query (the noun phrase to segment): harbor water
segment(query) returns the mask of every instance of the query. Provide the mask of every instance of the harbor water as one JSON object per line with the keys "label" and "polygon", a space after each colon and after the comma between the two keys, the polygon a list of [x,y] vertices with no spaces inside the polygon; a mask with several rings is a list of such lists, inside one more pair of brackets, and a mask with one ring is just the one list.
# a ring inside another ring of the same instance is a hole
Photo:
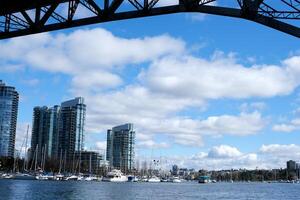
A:
{"label": "harbor water", "polygon": [[274,183],[275,184],[261,183],[227,183],[205,184],[199,184],[195,182],[173,183],[112,183],[96,182],[48,181],[0,180],[0,199],[7,200],[56,200],[60,199],[73,200],[89,200],[100,199],[115,200],[152,199],[172,200],[175,199],[191,199],[216,200],[220,199],[233,200],[260,200],[284,200],[282,199],[296,200],[300,200],[300,184]]}

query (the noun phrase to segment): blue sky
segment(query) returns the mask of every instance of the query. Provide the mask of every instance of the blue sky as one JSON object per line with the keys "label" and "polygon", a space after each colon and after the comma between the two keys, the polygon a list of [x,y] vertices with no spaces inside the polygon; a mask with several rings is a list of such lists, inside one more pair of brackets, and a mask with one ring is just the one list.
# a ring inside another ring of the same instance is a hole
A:
{"label": "blue sky", "polygon": [[289,159],[300,160],[300,149],[299,132],[300,128],[299,105],[300,66],[299,39],[252,22],[236,19],[206,15],[199,17],[195,14],[176,14],[172,15],[107,23],[0,41],[0,77],[5,83],[15,86],[20,94],[18,125],[18,146],[24,138],[27,123],[31,124],[33,106],[52,106],[68,99],[78,96],[84,96],[87,104],[86,149],[105,149],[106,130],[113,126],[128,122],[134,122],[137,131],[136,152],[139,161],[151,156],[161,156],[171,164],[176,162],[183,167],[208,168],[235,168],[242,167],[253,168],[257,167],[268,168],[285,165],[285,161]]}

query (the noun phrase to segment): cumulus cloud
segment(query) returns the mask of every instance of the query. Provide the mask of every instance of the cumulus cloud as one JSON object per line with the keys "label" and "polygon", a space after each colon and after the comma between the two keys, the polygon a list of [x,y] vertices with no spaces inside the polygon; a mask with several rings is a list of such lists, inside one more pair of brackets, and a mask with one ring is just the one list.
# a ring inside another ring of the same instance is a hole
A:
{"label": "cumulus cloud", "polygon": [[199,169],[217,170],[226,169],[254,169],[258,168],[261,169],[265,169],[286,168],[286,161],[291,160],[299,161],[300,155],[300,146],[293,144],[288,145],[276,144],[271,144],[269,145],[263,145],[258,149],[248,153],[242,152],[237,148],[233,146],[225,145],[214,146],[206,152],[200,152],[194,155],[190,156],[166,156],[162,158],[162,161],[166,160],[168,162],[163,162],[162,168],[166,169],[170,169],[173,164],[177,164],[181,167],[185,167]]}
{"label": "cumulus cloud", "polygon": [[222,146],[217,146],[212,148],[208,154],[208,157],[211,158],[232,158],[241,156],[242,154],[237,148],[225,145],[220,145]]}
{"label": "cumulus cloud", "polygon": [[243,153],[235,147],[227,145],[221,145],[219,146],[215,146],[211,148],[208,152],[200,152],[194,155],[190,156],[173,156],[163,157],[162,160],[166,160],[169,162],[161,162],[165,165],[161,166],[166,169],[170,169],[173,164],[177,164],[181,167],[185,167],[199,169],[217,170],[222,169],[238,169],[243,168],[254,169],[258,166],[264,167],[258,162],[260,161],[256,153]]}
{"label": "cumulus cloud", "polygon": [[268,145],[264,145],[260,148],[259,153],[264,161],[264,164],[269,168],[276,166],[279,166],[283,168],[285,167],[286,161],[290,160],[294,160],[299,162],[300,154],[300,146],[295,144],[284,144],[286,145],[278,144],[270,144]]}
{"label": "cumulus cloud", "polygon": [[[287,156],[289,157],[291,156],[297,160],[300,158],[300,146],[294,144],[284,145],[275,144],[272,144],[268,145],[262,145],[261,149],[260,147],[260,152],[264,154],[269,154],[269,155],[285,157],[286,156],[289,154],[291,154],[291,155]],[[290,153],[292,152],[292,154]]]}
{"label": "cumulus cloud", "polygon": [[300,118],[297,118],[293,119],[289,122],[288,123],[276,124],[272,127],[273,131],[282,132],[292,132],[298,130],[300,130]]}
{"label": "cumulus cloud", "polygon": [[300,66],[295,63],[298,61],[290,62],[295,58],[290,58],[284,61],[282,66],[273,66],[255,65],[251,67],[246,67],[238,64],[234,58],[230,57],[220,57],[209,60],[187,56],[179,57],[165,57],[152,63],[148,71],[143,73],[141,77],[145,82],[153,91],[170,94],[177,98],[180,97],[201,98],[208,99],[231,98],[269,97],[290,94],[298,86],[300,82],[298,78]]}
{"label": "cumulus cloud", "polygon": [[[117,36],[106,30],[100,28],[92,29],[78,30],[68,34],[42,34],[0,42],[0,67],[10,63],[58,74],[63,74],[70,77],[70,96],[84,96],[87,104],[87,133],[101,133],[118,124],[132,122],[136,125],[137,131],[146,134],[166,134],[172,138],[174,143],[190,146],[200,146],[204,144],[204,137],[209,136],[235,135],[242,136],[259,133],[266,125],[266,121],[258,109],[243,111],[239,114],[227,114],[212,116],[202,119],[187,115],[183,116],[180,112],[189,109],[202,110],[210,99],[243,99],[255,97],[266,98],[290,94],[299,86],[300,64],[300,57],[294,56],[286,59],[279,65],[261,65],[245,66],[239,63],[232,54],[225,54],[217,52],[208,59],[194,56],[189,53],[189,49],[183,40],[166,35],[138,38],[125,38]],[[131,77],[132,81],[125,81],[122,74],[126,74],[126,69],[142,65],[136,77]],[[153,146],[155,139],[151,138],[143,143]]]}
{"label": "cumulus cloud", "polygon": [[31,36],[25,38],[16,38],[12,40],[8,40],[0,43],[0,63],[2,67],[10,64],[8,63],[15,63],[16,66],[25,66],[50,72],[55,72],[67,74],[73,76],[73,85],[79,85],[89,88],[93,83],[93,87],[113,87],[118,85],[122,82],[119,76],[111,73],[118,67],[122,67],[128,64],[134,64],[152,61],[154,59],[170,54],[179,54],[185,49],[185,45],[183,41],[166,35],[162,35],[155,37],[151,37],[129,39],[117,37],[110,32],[103,29],[97,28],[98,29],[82,30],[75,31],[69,34],[62,34],[52,35],[47,33]]}

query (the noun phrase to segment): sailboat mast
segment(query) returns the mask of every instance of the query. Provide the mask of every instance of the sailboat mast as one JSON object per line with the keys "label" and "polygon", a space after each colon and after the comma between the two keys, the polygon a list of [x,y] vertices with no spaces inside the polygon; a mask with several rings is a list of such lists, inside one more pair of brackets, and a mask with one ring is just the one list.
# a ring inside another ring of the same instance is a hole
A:
{"label": "sailboat mast", "polygon": [[79,175],[81,171],[81,149],[79,152]]}
{"label": "sailboat mast", "polygon": [[66,151],[65,149],[64,156],[64,172],[65,174],[66,166]]}
{"label": "sailboat mast", "polygon": [[45,169],[45,165],[47,153],[47,144],[45,144],[44,151],[44,157],[43,162],[43,166],[42,170],[44,171]]}
{"label": "sailboat mast", "polygon": [[27,156],[27,151],[28,139],[29,125],[28,123],[26,136],[25,145],[24,160],[24,164],[23,171],[26,171],[27,169],[27,163],[28,159]]}
{"label": "sailboat mast", "polygon": [[42,147],[41,157],[40,164],[41,169],[43,169],[43,165],[44,151],[44,147]]}
{"label": "sailboat mast", "polygon": [[38,150],[38,143],[36,147],[35,160],[35,167],[34,171],[38,170],[37,169],[37,162],[38,152],[37,154]]}
{"label": "sailboat mast", "polygon": [[59,175],[61,173],[62,163],[62,150],[61,148],[60,154],[60,158],[59,171]]}
{"label": "sailboat mast", "polygon": [[90,153],[89,166],[89,172],[91,175],[91,164],[92,154]]}

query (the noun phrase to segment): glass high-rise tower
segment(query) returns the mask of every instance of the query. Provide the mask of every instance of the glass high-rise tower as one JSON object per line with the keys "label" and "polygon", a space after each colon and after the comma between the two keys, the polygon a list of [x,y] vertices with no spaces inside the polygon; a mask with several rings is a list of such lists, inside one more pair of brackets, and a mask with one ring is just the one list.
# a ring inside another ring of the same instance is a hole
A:
{"label": "glass high-rise tower", "polygon": [[18,105],[19,97],[18,93],[15,89],[14,87],[8,86],[6,86],[0,79],[0,157],[14,157],[15,145],[16,127],[17,121]]}
{"label": "glass high-rise tower", "polygon": [[84,103],[84,98],[80,97],[73,99],[62,103],[61,106],[59,124],[59,145],[58,150],[63,152],[66,156],[65,157],[68,162],[72,161],[74,164],[76,157],[75,159],[76,152],[82,151],[84,146],[84,130],[86,110],[86,106]]}
{"label": "glass high-rise tower", "polygon": [[37,158],[38,163],[43,158],[45,158],[58,161],[63,160],[68,170],[72,169],[74,170],[79,165],[78,156],[83,149],[85,117],[86,111],[86,106],[82,97],[80,97],[64,102],[59,106],[55,106],[51,108],[45,107],[35,107],[33,114],[33,123],[31,143],[31,159]]}
{"label": "glass high-rise tower", "polygon": [[58,153],[58,130],[59,110],[60,112],[59,106],[54,106],[53,108],[49,108],[45,106],[41,107],[35,107],[33,113],[33,122],[31,142],[31,155],[37,154],[38,162],[44,155],[47,159],[57,159]]}
{"label": "glass high-rise tower", "polygon": [[110,130],[107,131],[107,145],[106,160],[110,161],[110,166],[114,168],[122,170],[123,172],[127,172],[133,170],[134,168],[134,158],[135,154],[134,152],[135,136],[135,132],[133,129],[133,124],[129,123],[127,124],[126,124],[114,127]]}

